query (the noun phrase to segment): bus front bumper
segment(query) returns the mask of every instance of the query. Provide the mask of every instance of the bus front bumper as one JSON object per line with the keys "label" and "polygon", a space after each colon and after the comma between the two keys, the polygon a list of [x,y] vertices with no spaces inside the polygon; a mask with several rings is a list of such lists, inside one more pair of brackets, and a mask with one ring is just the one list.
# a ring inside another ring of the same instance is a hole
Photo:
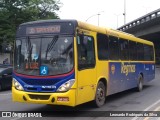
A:
{"label": "bus front bumper", "polygon": [[77,105],[75,103],[75,98],[76,94],[75,96],[76,90],[74,89],[72,89],[66,92],[62,93],[35,93],[31,92],[21,91],[18,90],[13,87],[12,88],[12,100],[15,102],[33,103],[40,104],[47,104],[60,105],[73,106]]}

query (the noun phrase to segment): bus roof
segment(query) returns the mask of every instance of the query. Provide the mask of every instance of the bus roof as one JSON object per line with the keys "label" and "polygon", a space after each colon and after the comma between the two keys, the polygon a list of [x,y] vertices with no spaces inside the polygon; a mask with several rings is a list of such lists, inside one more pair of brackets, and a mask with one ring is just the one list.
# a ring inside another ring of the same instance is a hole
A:
{"label": "bus roof", "polygon": [[144,43],[150,45],[154,45],[153,42],[139,38],[131,34],[123,32],[118,30],[111,29],[108,31],[112,33],[110,34],[117,34],[118,36],[118,37],[131,40],[137,42]]}
{"label": "bus roof", "polygon": [[137,42],[144,43],[149,45],[153,45],[153,42],[139,38],[131,34],[123,32],[118,30],[113,30],[115,29],[101,27],[89,24],[84,22],[78,21],[78,25],[80,28],[89,30],[104,34],[105,34],[118,37],[119,38],[127,39]]}
{"label": "bus roof", "polygon": [[55,22],[59,23],[57,22],[61,23],[66,22],[71,22],[75,24],[76,27],[77,25],[77,20],[73,20],[69,19],[71,20],[67,19],[62,19],[64,20],[60,19],[51,19],[47,20],[44,20],[32,21],[20,24],[23,25],[35,24],[46,23],[54,23],[52,22],[57,23]]}

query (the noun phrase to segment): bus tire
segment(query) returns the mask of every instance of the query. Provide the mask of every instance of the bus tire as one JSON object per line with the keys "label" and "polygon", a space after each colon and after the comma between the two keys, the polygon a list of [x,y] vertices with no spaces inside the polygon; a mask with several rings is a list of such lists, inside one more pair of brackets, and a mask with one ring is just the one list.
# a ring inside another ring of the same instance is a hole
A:
{"label": "bus tire", "polygon": [[143,87],[143,76],[140,74],[138,78],[137,91],[140,92],[142,91]]}
{"label": "bus tire", "polygon": [[100,107],[104,105],[106,100],[106,88],[103,82],[101,81],[100,81],[97,86],[95,97],[94,104],[96,107]]}

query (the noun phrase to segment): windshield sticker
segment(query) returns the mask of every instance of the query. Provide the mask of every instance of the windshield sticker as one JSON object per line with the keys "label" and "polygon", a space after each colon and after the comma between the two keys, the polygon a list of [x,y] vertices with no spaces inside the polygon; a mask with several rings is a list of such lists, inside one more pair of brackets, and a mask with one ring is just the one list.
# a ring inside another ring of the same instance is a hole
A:
{"label": "windshield sticker", "polygon": [[48,75],[48,67],[46,66],[41,66],[40,69],[40,75]]}
{"label": "windshield sticker", "polygon": [[35,54],[33,58],[36,60],[38,59],[38,54]]}
{"label": "windshield sticker", "polygon": [[29,62],[31,63],[27,63],[26,62],[25,69],[38,69],[38,62]]}

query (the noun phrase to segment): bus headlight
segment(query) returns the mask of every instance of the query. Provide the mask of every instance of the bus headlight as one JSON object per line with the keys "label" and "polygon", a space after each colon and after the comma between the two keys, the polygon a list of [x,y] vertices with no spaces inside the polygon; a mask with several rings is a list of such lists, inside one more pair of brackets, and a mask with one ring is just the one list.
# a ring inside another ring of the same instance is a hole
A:
{"label": "bus headlight", "polygon": [[72,79],[68,81],[61,85],[57,90],[59,92],[63,92],[67,91],[71,88],[75,81],[75,79]]}
{"label": "bus headlight", "polygon": [[13,79],[13,86],[18,90],[22,90],[20,91],[24,90],[21,84],[14,78]]}

